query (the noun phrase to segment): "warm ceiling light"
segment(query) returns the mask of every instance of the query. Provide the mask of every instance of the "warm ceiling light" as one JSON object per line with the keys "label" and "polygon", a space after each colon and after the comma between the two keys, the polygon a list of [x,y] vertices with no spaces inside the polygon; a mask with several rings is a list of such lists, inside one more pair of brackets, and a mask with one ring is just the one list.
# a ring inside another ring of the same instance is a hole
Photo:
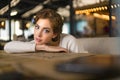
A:
{"label": "warm ceiling light", "polygon": [[[2,15],[9,10],[9,5],[6,5],[6,6],[0,9],[0,15]],[[13,0],[10,2],[10,6],[13,7],[17,5],[20,1],[21,0]]]}
{"label": "warm ceiling light", "polygon": [[13,16],[17,15],[18,12],[16,10],[12,10],[14,11],[11,11],[10,16]]}
{"label": "warm ceiling light", "polygon": [[[108,20],[109,20],[109,15],[100,14],[96,13],[94,13],[93,16],[101,19]],[[113,21],[114,20],[117,18],[115,16],[111,16]]]}
{"label": "warm ceiling light", "polygon": [[27,17],[28,17],[32,14],[36,13],[42,9],[44,7],[40,4],[38,5],[32,9],[23,14],[22,17],[26,18]]}

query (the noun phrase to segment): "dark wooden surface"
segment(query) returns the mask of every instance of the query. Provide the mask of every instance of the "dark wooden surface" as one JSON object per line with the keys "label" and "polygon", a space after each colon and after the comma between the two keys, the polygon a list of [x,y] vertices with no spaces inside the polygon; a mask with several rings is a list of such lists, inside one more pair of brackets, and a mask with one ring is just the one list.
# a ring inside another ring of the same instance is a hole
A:
{"label": "dark wooden surface", "polygon": [[[94,65],[95,64],[105,66],[110,66],[115,65],[116,68],[120,67],[119,63],[119,56],[108,55],[99,54],[101,55],[86,53],[81,53],[77,54],[73,53],[47,53],[43,52],[39,53],[26,53],[12,54],[8,54],[3,51],[0,51],[0,73],[2,76],[5,75],[6,77],[6,73],[7,73],[11,74],[12,78],[14,78],[16,80],[19,78],[19,79],[24,80],[29,80],[27,79],[36,80],[85,80],[89,79],[87,80],[97,76],[92,75],[88,75],[80,73],[70,73],[60,72],[55,69],[55,68],[57,64],[73,60],[73,59],[78,58],[89,57],[83,62],[89,63]],[[14,75],[16,72],[18,75]],[[97,56],[98,57],[94,57],[93,55]],[[88,58],[90,57],[88,56],[93,56],[93,57]],[[22,76],[23,77],[18,77],[18,76]],[[11,76],[10,78],[7,80],[10,80]],[[17,76],[17,79],[16,78],[16,76]],[[3,78],[4,80],[4,77],[2,77]]]}

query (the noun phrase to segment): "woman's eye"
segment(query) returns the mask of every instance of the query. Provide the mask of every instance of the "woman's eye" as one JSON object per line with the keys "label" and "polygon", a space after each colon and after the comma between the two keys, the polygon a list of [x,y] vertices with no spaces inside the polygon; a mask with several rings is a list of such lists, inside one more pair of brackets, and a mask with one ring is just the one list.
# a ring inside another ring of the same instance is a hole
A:
{"label": "woman's eye", "polygon": [[39,26],[37,25],[35,25],[35,29],[39,29]]}
{"label": "woman's eye", "polygon": [[44,30],[45,33],[49,33],[50,31],[47,29]]}

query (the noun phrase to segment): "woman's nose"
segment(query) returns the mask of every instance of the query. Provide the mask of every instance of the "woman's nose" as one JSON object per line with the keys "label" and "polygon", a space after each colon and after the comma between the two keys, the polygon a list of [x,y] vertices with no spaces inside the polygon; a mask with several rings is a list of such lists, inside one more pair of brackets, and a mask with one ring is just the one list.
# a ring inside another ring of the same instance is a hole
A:
{"label": "woman's nose", "polygon": [[37,33],[40,38],[42,35],[42,31],[39,30],[38,33]]}

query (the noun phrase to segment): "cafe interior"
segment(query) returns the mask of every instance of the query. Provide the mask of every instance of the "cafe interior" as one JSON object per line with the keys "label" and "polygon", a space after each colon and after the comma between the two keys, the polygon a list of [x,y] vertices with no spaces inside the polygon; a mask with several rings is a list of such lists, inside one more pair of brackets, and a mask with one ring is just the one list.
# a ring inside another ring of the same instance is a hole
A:
{"label": "cafe interior", "polygon": [[[17,54],[6,54],[5,61],[7,61],[6,57],[7,58],[8,58],[8,62],[13,65],[8,69],[8,66],[4,68],[4,66],[0,64],[0,76],[0,80],[50,80],[119,80],[120,78],[120,63],[119,61],[120,49],[120,2],[119,0],[0,0],[0,58],[5,53],[4,50],[4,45],[8,42],[15,40],[24,41],[29,41],[33,40],[34,32],[34,26],[33,21],[35,17],[35,14],[39,11],[46,8],[49,8],[54,10],[61,15],[64,22],[62,30],[62,33],[69,34],[70,34],[77,38],[79,45],[84,45],[85,49],[89,52],[87,53],[93,53],[89,55],[90,56],[94,54],[98,54],[96,56],[88,57],[87,57],[84,61],[83,56],[88,56],[87,54],[81,54],[83,55],[77,54],[72,56],[71,54],[65,55],[60,55],[52,53],[51,52],[52,56],[48,54],[49,55],[37,54],[32,56],[30,53],[30,55],[26,54],[21,55],[21,54],[15,55]],[[58,62],[69,59],[68,58],[68,56],[73,59],[73,58],[82,56],[82,58],[76,59],[72,61],[70,59],[67,64],[67,62],[61,63],[63,65],[57,65],[57,68],[60,73],[57,72],[52,70],[51,66],[55,65]],[[97,68],[95,67],[87,68],[90,66],[82,66],[80,61],[83,61],[83,63],[91,64],[95,66],[96,66],[97,63]],[[18,60],[19,63],[16,62],[15,64],[12,63],[13,57],[17,57],[13,60]],[[10,73],[5,73],[10,70],[9,69],[13,69],[14,66],[14,72]],[[41,59],[41,55],[43,60],[44,57],[43,63],[40,59],[41,65],[39,62],[39,56]],[[49,63],[45,60],[49,60],[50,59]],[[33,61],[31,60],[35,58],[37,58]],[[5,62],[0,61],[0,63],[4,63]],[[108,67],[107,70],[105,70],[107,66]],[[3,73],[1,71],[2,71],[6,74],[1,74]],[[49,65],[51,67],[46,67]],[[4,77],[7,75],[7,78]],[[83,69],[83,68],[83,67],[87,69]],[[92,77],[91,79],[91,75],[92,73]],[[10,59],[11,62],[9,62]],[[28,57],[25,56],[27,55]],[[62,58],[60,57],[63,56]],[[64,57],[66,56],[67,58]],[[77,65],[75,64],[78,63]]]}
{"label": "cafe interior", "polygon": [[64,22],[63,29],[63,33],[71,34],[77,38],[96,37],[116,37],[120,36],[119,22],[119,1],[117,0],[89,0],[91,1],[85,0],[65,0],[67,1],[61,0],[34,0],[29,1],[19,0],[2,0],[0,3],[0,41],[8,41],[15,40],[16,37],[14,36],[20,37],[18,36],[22,36],[26,39],[29,39],[33,34],[33,27],[34,29],[33,20],[34,16],[35,18],[35,13],[36,13],[40,10],[46,8],[50,8],[56,10],[63,18]]}

